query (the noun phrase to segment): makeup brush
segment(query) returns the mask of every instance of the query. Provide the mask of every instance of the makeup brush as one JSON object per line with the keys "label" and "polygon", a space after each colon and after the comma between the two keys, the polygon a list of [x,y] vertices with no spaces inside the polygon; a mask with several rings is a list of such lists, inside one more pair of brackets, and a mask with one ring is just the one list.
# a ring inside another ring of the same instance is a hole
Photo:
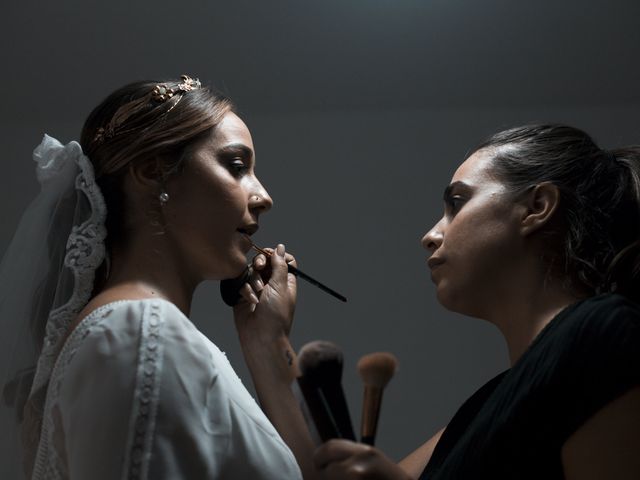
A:
{"label": "makeup brush", "polygon": [[[229,279],[223,280],[220,284],[221,293],[223,300],[227,305],[232,306],[236,305],[240,298],[239,290],[249,279],[252,273],[252,267],[248,267],[242,275],[234,279]],[[288,264],[288,272],[304,280],[340,300],[346,302],[347,298],[311,277],[297,268]],[[271,253],[255,245],[249,236],[245,235],[251,244],[252,248],[257,252],[269,257],[271,256]]]}
{"label": "makeup brush", "polygon": [[339,347],[329,341],[314,341],[306,344],[300,349],[298,356],[298,363],[302,375],[298,378],[298,384],[304,396],[307,406],[319,435],[323,442],[333,438],[355,439],[348,408],[341,383],[343,367],[343,354]]}
{"label": "makeup brush", "polygon": [[380,411],[383,393],[385,387],[394,374],[397,368],[398,362],[395,356],[390,353],[382,352],[368,354],[361,357],[357,364],[357,368],[364,384],[364,393],[361,426],[361,442],[370,445],[374,445],[375,437]]}
{"label": "makeup brush", "polygon": [[[288,272],[291,273],[300,278],[319,288],[327,293],[344,302],[348,301],[345,297],[306,274],[297,268],[293,266],[288,264]],[[253,249],[260,253],[264,254],[265,256],[270,257],[271,253],[257,246],[249,239],[251,243]]]}

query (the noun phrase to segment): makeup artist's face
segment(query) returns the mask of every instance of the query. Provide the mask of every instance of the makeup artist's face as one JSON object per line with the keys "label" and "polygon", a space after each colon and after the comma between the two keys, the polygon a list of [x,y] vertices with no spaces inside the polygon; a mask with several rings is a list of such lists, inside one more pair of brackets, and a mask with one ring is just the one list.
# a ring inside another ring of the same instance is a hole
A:
{"label": "makeup artist's face", "polygon": [[458,168],[445,192],[445,204],[444,215],[438,222],[422,239],[423,246],[432,253],[428,261],[432,279],[436,286],[438,299],[447,309],[472,316],[483,317],[487,308],[491,308],[514,279],[510,266],[522,251],[522,243],[518,228],[517,213],[514,202],[508,196],[505,186],[491,175],[491,157],[487,151],[478,151],[472,155]]}
{"label": "makeup artist's face", "polygon": [[238,116],[229,111],[209,137],[197,147],[192,157],[186,160],[184,171],[169,182],[166,187],[171,199],[163,207],[168,224],[167,231],[184,255],[185,266],[197,277],[207,279],[221,279],[235,277],[242,273],[246,265],[246,254],[251,246],[242,231],[252,234],[258,229],[259,215],[272,207],[272,200],[255,175],[255,157],[252,139],[248,128]]}

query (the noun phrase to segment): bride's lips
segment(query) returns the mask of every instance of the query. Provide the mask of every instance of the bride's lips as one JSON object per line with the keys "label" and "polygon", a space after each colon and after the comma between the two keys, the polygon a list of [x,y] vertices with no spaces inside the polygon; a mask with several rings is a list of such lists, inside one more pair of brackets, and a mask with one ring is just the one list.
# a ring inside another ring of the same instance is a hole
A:
{"label": "bride's lips", "polygon": [[251,236],[257,232],[260,226],[256,223],[250,223],[238,228],[237,231],[246,235]]}
{"label": "bride's lips", "polygon": [[253,224],[249,224],[239,228],[238,227],[237,231],[242,238],[243,248],[246,254],[252,247],[252,242],[250,236],[254,234],[259,228],[258,224],[254,223]]}
{"label": "bride's lips", "polygon": [[245,233],[239,231],[237,232],[240,237],[240,243],[241,247],[245,254],[249,252],[249,250],[251,250],[253,244],[249,236]]}

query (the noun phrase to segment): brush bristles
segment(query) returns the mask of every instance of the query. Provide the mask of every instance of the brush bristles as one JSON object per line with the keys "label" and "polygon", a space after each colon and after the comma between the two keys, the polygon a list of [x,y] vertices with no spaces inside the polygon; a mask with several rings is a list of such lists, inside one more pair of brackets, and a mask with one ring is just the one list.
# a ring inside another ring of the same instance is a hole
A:
{"label": "brush bristles", "polygon": [[298,354],[298,363],[301,373],[310,380],[316,383],[337,382],[341,382],[343,363],[343,354],[339,347],[332,343],[327,341],[318,340],[307,343],[300,350]]}
{"label": "brush bristles", "polygon": [[365,385],[380,388],[384,388],[394,374],[397,368],[398,362],[396,358],[393,354],[386,352],[378,352],[366,355],[360,358],[357,365],[358,371]]}

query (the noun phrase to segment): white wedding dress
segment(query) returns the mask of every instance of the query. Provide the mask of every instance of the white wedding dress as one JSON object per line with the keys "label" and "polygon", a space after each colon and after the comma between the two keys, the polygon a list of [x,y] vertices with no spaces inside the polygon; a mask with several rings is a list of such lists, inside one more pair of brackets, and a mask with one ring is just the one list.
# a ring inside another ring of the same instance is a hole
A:
{"label": "white wedding dress", "polygon": [[175,305],[163,300],[121,300],[102,306],[85,317],[69,337],[56,361],[51,377],[45,403],[42,431],[32,478],[49,480],[180,479],[302,479],[301,473],[291,452],[239,379],[223,353],[194,326]]}

